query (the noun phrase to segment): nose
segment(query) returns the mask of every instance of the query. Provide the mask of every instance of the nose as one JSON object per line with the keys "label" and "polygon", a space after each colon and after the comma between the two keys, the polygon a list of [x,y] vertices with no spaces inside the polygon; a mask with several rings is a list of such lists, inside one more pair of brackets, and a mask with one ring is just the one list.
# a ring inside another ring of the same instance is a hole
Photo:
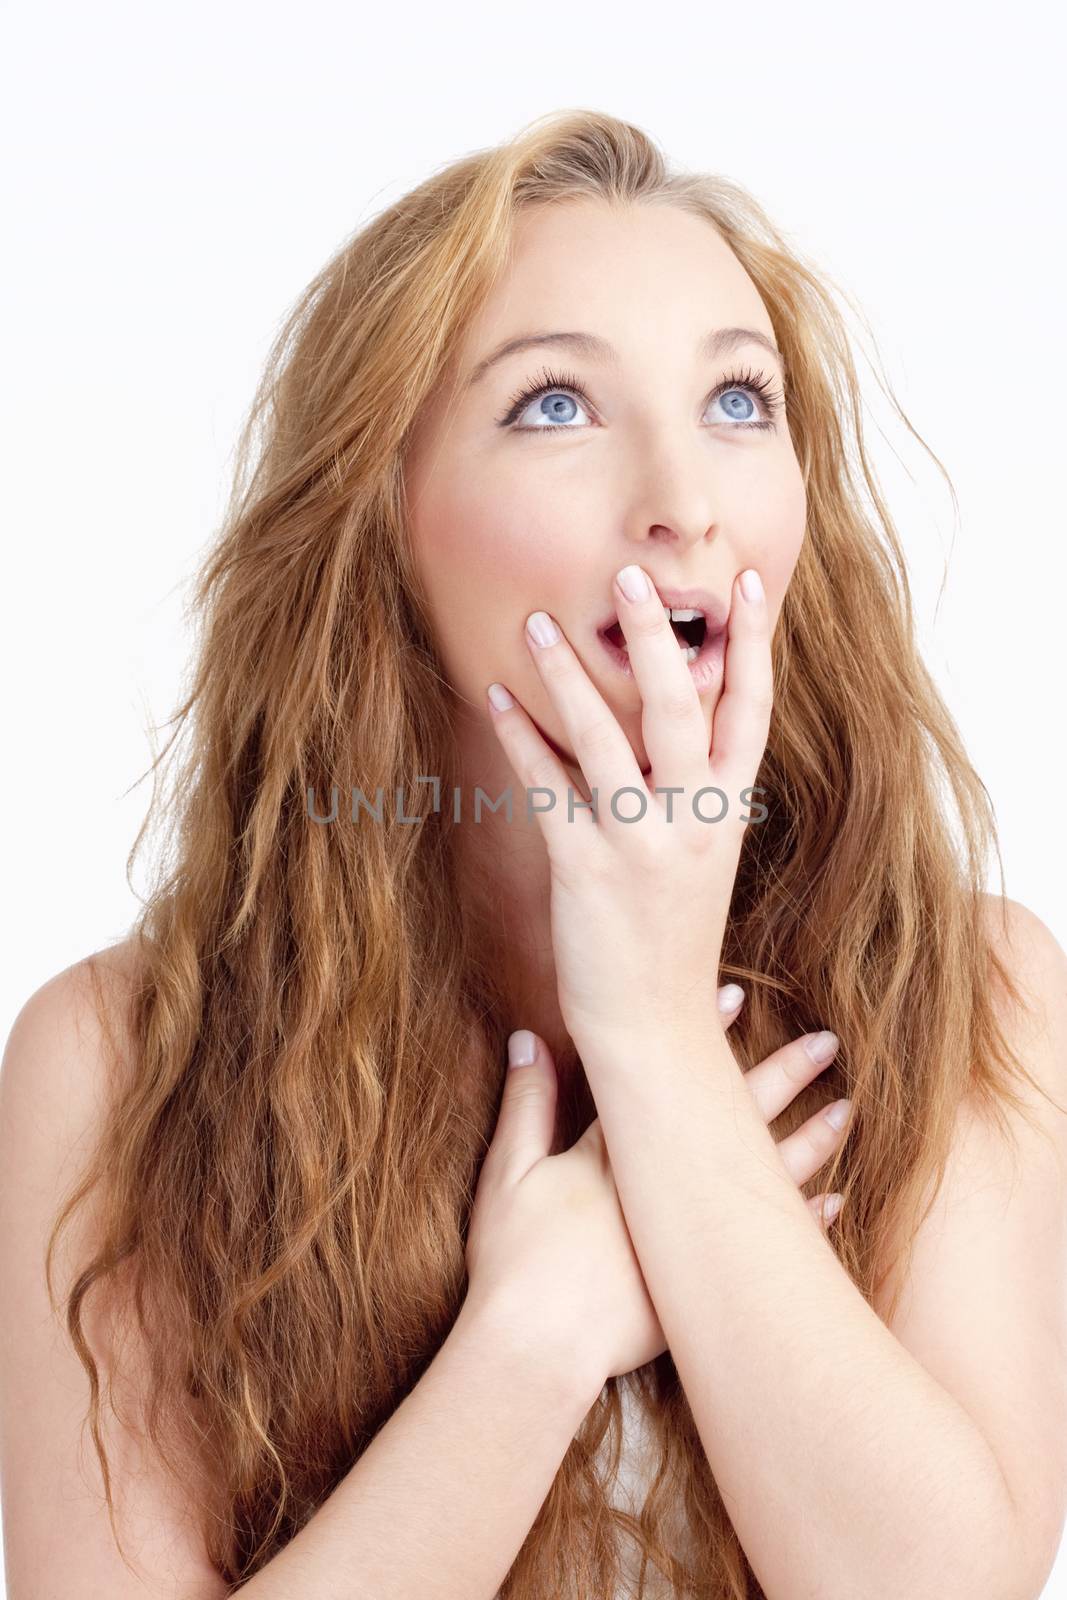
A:
{"label": "nose", "polygon": [[710,476],[708,457],[703,451],[681,460],[677,453],[668,461],[663,457],[658,471],[650,472],[645,492],[635,495],[628,520],[630,541],[637,544],[674,545],[683,550],[714,538],[718,530],[718,497]]}
{"label": "nose", "polygon": [[670,524],[655,523],[649,528],[647,538],[649,543],[670,545],[675,544],[683,548],[705,541],[712,530],[714,524],[706,524],[702,521],[692,520],[686,522],[679,518]]}

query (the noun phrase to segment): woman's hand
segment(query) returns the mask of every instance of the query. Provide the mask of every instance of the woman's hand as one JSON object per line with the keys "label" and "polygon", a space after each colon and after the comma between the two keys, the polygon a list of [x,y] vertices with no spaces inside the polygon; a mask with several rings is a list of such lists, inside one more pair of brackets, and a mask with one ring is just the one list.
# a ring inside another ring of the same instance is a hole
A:
{"label": "woman's hand", "polygon": [[[598,1117],[567,1152],[548,1155],[554,1137],[557,1085],[554,1061],[545,1041],[533,1034],[535,1061],[509,1070],[494,1136],[480,1172],[466,1245],[470,1309],[488,1309],[495,1327],[539,1362],[557,1361],[570,1372],[584,1373],[593,1396],[608,1378],[631,1371],[660,1355],[667,1345],[626,1227]],[[800,1039],[781,1048],[744,1076],[769,1122],[828,1064],[814,1061]],[[777,1146],[798,1187],[810,1179],[833,1154],[842,1136],[820,1111]],[[818,1195],[807,1201],[818,1221],[833,1220],[822,1208],[829,1196]],[[720,1019],[727,1028],[740,1010],[740,999]]]}
{"label": "woman's hand", "polygon": [[740,578],[733,584],[722,685],[715,709],[710,751],[701,699],[654,586],[644,600],[630,600],[615,580],[614,597],[633,672],[643,699],[642,737],[652,767],[646,780],[619,721],[597,691],[565,636],[540,646],[526,633],[527,642],[596,805],[596,814],[568,803],[574,792],[565,768],[518,704],[491,713],[496,732],[524,789],[551,790],[555,803],[537,816],[551,862],[551,929],[562,1019],[581,1054],[638,1026],[696,1030],[714,1027],[719,959],[752,791],[768,735],[772,695],[769,613],[757,576],[756,595],[747,599]]}

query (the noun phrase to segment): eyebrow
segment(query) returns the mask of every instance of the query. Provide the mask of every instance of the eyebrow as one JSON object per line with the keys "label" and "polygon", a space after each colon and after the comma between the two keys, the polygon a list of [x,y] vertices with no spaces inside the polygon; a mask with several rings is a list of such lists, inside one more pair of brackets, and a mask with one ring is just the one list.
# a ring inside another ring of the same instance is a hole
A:
{"label": "eyebrow", "polygon": [[[584,332],[540,332],[509,339],[473,367],[464,388],[472,388],[490,368],[510,355],[537,346],[563,346],[588,359],[613,364],[618,364],[618,353],[611,344],[599,336]],[[785,362],[781,352],[771,339],[759,330],[741,327],[714,329],[697,342],[697,356],[711,360],[727,356],[746,343],[759,345],[776,360],[784,373]]]}

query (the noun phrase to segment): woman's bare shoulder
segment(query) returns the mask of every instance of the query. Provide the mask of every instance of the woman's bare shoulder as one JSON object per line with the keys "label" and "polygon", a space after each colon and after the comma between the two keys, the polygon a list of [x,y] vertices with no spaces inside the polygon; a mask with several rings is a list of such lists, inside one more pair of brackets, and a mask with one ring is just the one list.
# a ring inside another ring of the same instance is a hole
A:
{"label": "woman's bare shoulder", "polygon": [[[1000,1467],[1018,1511],[1022,1545],[1033,1568],[1031,1594],[1041,1590],[1059,1544],[1067,1500],[1067,1366],[1067,1048],[1067,956],[1044,921],[1021,903],[987,894],[982,905],[990,944],[1018,987],[1020,1004],[998,990],[994,1001],[1006,1040],[1033,1082],[1014,1084],[1020,1104],[1003,1104],[1003,1123],[995,1123],[969,1095],[961,1106],[944,1176],[931,1209],[918,1228],[905,1274],[899,1274],[897,1240],[886,1245],[887,1276],[874,1300],[875,1309],[907,1350],[952,1395],[981,1432]],[[894,1308],[890,1294],[899,1282],[902,1292]]]}
{"label": "woman's bare shoulder", "polygon": [[[128,1323],[121,1348],[112,1344],[110,1323],[96,1298],[84,1301],[82,1329],[97,1360],[105,1368],[110,1395],[100,1417],[121,1531],[141,1566],[141,1576],[130,1575],[113,1541],[95,1452],[83,1436],[91,1396],[87,1374],[69,1336],[67,1313],[72,1285],[100,1244],[96,1192],[71,1216],[71,1227],[57,1234],[50,1285],[45,1262],[58,1215],[96,1147],[109,1094],[115,1042],[122,1062],[131,1059],[125,1004],[138,973],[133,942],[95,952],[48,978],[25,1001],[10,1032],[0,1071],[0,1471],[4,1487],[4,1539],[10,1587],[21,1593],[106,1594],[117,1600],[145,1592],[145,1571],[153,1593],[214,1600],[230,1591],[208,1559],[199,1517],[210,1487],[198,1463],[171,1441],[183,1470],[178,1485],[138,1426],[151,1366],[136,1325]],[[110,1394],[116,1395],[125,1423],[116,1425]]]}
{"label": "woman's bare shoulder", "polygon": [[[25,1000],[12,1023],[0,1065],[0,1117],[21,1126],[24,1118],[51,1122],[61,1143],[68,1137],[71,1157],[84,1154],[111,1096],[125,1085],[136,1061],[129,1008],[139,972],[136,943],[132,938],[88,954],[45,980]],[[30,1140],[30,1147],[44,1156],[52,1147],[44,1138]]]}
{"label": "woman's bare shoulder", "polygon": [[999,957],[1009,966],[1013,974],[1025,987],[1029,1001],[1044,1009],[1047,1002],[1056,1003],[1064,998],[1064,980],[1067,975],[1067,954],[1050,929],[1036,913],[1018,901],[989,893],[982,895],[981,904],[988,936]]}
{"label": "woman's bare shoulder", "polygon": [[17,1019],[27,1016],[33,1019],[49,1015],[54,1019],[64,1012],[81,1012],[87,1005],[90,1012],[95,1009],[95,999],[102,994],[108,1006],[114,1006],[131,992],[142,970],[142,960],[135,936],[130,935],[116,943],[96,950],[72,963],[42,982],[25,1001]]}
{"label": "woman's bare shoulder", "polygon": [[142,970],[137,941],[132,936],[88,954],[53,975],[32,992],[17,1015],[10,1037],[60,1032],[64,1043],[79,1041],[90,1051],[99,1045],[105,1037],[113,1037],[124,1044],[129,1043],[127,1008]]}
{"label": "woman's bare shoulder", "polygon": [[84,956],[41,983],[23,1003],[10,1029],[0,1068],[0,1117],[8,1140],[15,1126],[20,1130],[19,1149],[35,1152],[41,1161],[57,1160],[61,1149],[71,1163],[87,1155],[111,1095],[125,1084],[134,1059],[129,1007],[139,968],[135,941],[131,938]]}

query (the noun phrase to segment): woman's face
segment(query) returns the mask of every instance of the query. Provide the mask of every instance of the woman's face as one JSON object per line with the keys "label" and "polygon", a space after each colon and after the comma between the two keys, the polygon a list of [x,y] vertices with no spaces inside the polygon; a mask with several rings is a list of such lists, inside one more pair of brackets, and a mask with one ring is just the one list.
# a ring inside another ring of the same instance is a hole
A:
{"label": "woman's face", "polygon": [[[753,282],[711,224],[678,208],[635,204],[620,209],[587,199],[521,213],[509,268],[468,329],[455,366],[456,399],[431,401],[420,416],[405,474],[412,555],[427,596],[440,659],[459,701],[465,746],[485,773],[498,769],[500,752],[485,700],[488,683],[499,680],[510,689],[550,743],[578,774],[562,720],[544,687],[523,635],[527,616],[536,609],[551,613],[626,734],[644,773],[650,768],[641,734],[641,698],[635,680],[617,669],[599,641],[597,627],[614,612],[613,577],[627,563],[641,564],[659,587],[706,590],[729,608],[735,578],[748,566],[761,573],[773,623],[802,546],[806,514],[804,485],[782,409],[772,413],[751,380],[782,396],[782,372],[772,351],[752,340],[712,357],[700,350],[708,335],[722,329],[751,329],[775,344],[771,321]],[[591,334],[616,352],[595,354],[557,338],[505,354],[483,366],[504,345],[525,335]],[[722,679],[721,671],[700,696],[709,733]],[[542,383],[546,368],[553,376],[545,392],[515,405],[515,396]]]}

